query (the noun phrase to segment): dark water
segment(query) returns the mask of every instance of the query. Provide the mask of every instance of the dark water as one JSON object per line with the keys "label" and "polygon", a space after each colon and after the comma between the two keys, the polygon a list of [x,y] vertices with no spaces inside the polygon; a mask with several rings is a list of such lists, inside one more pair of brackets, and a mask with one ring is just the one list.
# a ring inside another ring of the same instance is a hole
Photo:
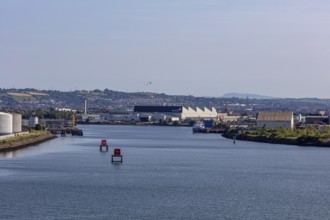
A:
{"label": "dark water", "polygon": [[[239,141],[234,145],[231,141],[214,134],[192,134],[191,128],[119,126],[82,126],[85,137],[61,137],[37,146],[6,154],[0,155],[0,219],[172,219],[330,219],[330,148],[321,148],[274,145]],[[115,147],[121,147],[124,157],[124,164],[111,164],[111,152],[101,153],[97,150],[102,138],[107,138],[111,151]]]}

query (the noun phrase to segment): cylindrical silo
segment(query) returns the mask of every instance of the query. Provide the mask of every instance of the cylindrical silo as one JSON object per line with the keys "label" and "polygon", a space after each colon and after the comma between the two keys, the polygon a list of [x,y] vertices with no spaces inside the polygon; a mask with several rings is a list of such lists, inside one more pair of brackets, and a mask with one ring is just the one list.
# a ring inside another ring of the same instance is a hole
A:
{"label": "cylindrical silo", "polygon": [[0,112],[0,135],[4,135],[13,133],[13,115],[6,113]]}
{"label": "cylindrical silo", "polygon": [[13,116],[13,131],[14,133],[18,133],[22,132],[22,116],[21,114],[17,114],[16,113],[12,114]]}

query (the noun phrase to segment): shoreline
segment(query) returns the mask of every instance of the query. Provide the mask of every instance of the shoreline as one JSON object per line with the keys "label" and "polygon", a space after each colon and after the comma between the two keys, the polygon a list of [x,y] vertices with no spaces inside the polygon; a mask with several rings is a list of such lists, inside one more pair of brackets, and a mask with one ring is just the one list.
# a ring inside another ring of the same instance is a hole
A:
{"label": "shoreline", "polygon": [[[6,141],[6,143],[1,143],[0,146],[0,152],[7,152],[14,151],[20,149],[25,148],[42,143],[53,139],[57,138],[57,136],[52,134],[49,132],[43,132],[35,136],[35,133],[31,133],[26,135],[26,137],[23,136],[25,135],[22,135],[23,139],[21,140],[11,140],[11,138],[5,139]],[[14,136],[17,137],[21,137],[19,136]],[[8,140],[8,144],[7,142]]]}
{"label": "shoreline", "polygon": [[289,145],[293,145],[303,147],[330,147],[330,141],[326,141],[321,139],[320,137],[310,136],[304,136],[296,138],[289,137],[275,138],[263,136],[257,136],[237,135],[235,137],[229,134],[224,133],[222,136],[228,139],[235,140],[264,143],[274,144]]}

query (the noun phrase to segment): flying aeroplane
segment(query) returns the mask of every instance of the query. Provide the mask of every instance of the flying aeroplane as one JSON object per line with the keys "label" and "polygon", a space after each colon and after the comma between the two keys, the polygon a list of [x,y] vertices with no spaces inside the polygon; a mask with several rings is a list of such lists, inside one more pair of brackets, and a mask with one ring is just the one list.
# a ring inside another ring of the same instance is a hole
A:
{"label": "flying aeroplane", "polygon": [[146,85],[151,85],[153,83],[150,81],[148,81],[143,83]]}

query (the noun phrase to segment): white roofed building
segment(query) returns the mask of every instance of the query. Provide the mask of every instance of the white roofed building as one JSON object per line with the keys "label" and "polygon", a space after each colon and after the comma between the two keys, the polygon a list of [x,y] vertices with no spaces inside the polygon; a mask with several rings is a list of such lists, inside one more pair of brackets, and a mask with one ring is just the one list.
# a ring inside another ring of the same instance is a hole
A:
{"label": "white roofed building", "polygon": [[200,118],[207,119],[216,119],[218,118],[218,114],[217,110],[213,107],[209,108],[205,107],[202,108],[198,107],[193,108],[191,107],[182,107],[181,119],[183,120],[188,119],[196,119]]}

